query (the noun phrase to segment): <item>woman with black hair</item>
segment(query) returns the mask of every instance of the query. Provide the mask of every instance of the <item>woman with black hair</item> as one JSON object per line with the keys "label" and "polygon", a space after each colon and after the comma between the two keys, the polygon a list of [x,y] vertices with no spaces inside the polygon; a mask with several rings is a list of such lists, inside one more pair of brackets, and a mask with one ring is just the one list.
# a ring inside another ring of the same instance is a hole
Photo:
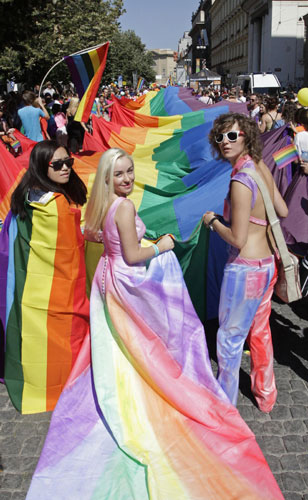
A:
{"label": "woman with black hair", "polygon": [[14,215],[19,215],[23,220],[26,216],[25,201],[40,201],[40,195],[44,196],[47,193],[59,193],[63,194],[69,203],[74,203],[82,206],[86,201],[87,188],[83,182],[73,169],[74,158],[70,156],[68,149],[51,140],[45,140],[37,144],[33,149],[30,156],[29,168],[12,195],[11,204],[11,210]]}
{"label": "woman with black hair", "polygon": [[31,152],[29,167],[12,195],[11,208],[0,234],[0,269],[5,279],[0,292],[0,314],[5,333],[5,360],[4,379],[13,404],[21,413],[35,413],[53,409],[70,374],[88,329],[88,301],[86,295],[86,276],[84,258],[84,240],[80,228],[80,206],[86,202],[86,187],[73,169],[74,158],[70,157],[68,150],[53,141],[47,140],[37,143]]}

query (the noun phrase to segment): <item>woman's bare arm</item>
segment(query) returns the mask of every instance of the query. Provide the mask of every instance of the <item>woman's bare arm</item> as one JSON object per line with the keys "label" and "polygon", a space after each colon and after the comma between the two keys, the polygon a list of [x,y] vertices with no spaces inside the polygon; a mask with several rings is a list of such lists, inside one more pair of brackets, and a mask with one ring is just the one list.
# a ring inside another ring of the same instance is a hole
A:
{"label": "woman's bare arm", "polygon": [[275,181],[274,182],[274,207],[276,212],[279,217],[287,217],[288,215],[288,208],[277,187]]}
{"label": "woman's bare arm", "polygon": [[[220,237],[233,246],[239,249],[243,248],[247,242],[252,192],[244,184],[234,181],[231,184],[231,206],[232,216],[231,227],[227,227],[216,219],[213,224],[213,227]],[[202,218],[207,225],[215,214],[212,212],[207,212]]]}
{"label": "woman's bare arm", "polygon": [[[124,255],[125,260],[130,265],[145,261],[151,258],[155,255],[154,247],[152,246],[145,248],[140,247],[138,240],[135,223],[135,207],[131,200],[124,200],[119,206],[116,211],[114,219],[117,225]],[[161,253],[174,247],[173,241],[171,237],[166,235],[157,243],[160,253]]]}
{"label": "woman's bare arm", "polygon": [[261,133],[264,133],[266,131],[267,125],[267,121],[264,115],[262,115],[261,119],[261,123],[259,123],[259,128]]}

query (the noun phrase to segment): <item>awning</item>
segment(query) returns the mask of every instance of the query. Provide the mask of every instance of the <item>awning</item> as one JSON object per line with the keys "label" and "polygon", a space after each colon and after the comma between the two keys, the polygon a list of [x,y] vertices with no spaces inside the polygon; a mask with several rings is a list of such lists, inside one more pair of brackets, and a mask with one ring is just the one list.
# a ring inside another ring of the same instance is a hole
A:
{"label": "awning", "polygon": [[190,81],[206,81],[221,80],[221,75],[218,74],[206,68],[199,72],[191,75],[190,77]]}

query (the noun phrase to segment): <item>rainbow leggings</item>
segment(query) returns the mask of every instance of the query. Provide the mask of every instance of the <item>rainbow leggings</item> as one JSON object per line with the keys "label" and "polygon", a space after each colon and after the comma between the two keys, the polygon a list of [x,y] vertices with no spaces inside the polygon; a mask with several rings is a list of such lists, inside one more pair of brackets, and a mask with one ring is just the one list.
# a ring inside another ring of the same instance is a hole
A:
{"label": "rainbow leggings", "polygon": [[269,319],[271,311],[271,299],[274,285],[277,279],[277,270],[274,256],[270,257],[255,260],[238,257],[229,260],[225,267],[220,297],[219,312],[219,329],[217,335],[218,381],[232,403],[236,405],[238,393],[239,379],[239,373],[244,342],[247,339],[251,355],[251,389],[261,411],[270,412],[276,401],[277,394],[273,369],[273,350]]}

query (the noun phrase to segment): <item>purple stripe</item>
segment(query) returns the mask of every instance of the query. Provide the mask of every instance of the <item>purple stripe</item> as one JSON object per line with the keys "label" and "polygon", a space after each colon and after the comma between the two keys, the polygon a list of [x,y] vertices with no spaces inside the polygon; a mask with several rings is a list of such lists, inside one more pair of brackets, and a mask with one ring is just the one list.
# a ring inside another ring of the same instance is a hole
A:
{"label": "purple stripe", "polygon": [[[194,96],[191,95],[191,89],[183,88],[179,88],[178,97],[190,107],[191,111],[197,111],[203,109],[210,108],[214,105],[206,105],[200,101]],[[215,106],[228,106],[231,113],[232,112],[236,112],[246,114],[248,114],[247,107],[245,103],[235,103],[225,100],[223,100],[215,104]]]}
{"label": "purple stripe", "polygon": [[68,57],[64,57],[64,61],[65,61],[67,65],[71,75],[71,77],[76,88],[76,89],[80,100],[84,94],[85,90],[78,70],[75,64],[74,60],[72,56],[66,56]]}
{"label": "purple stripe", "polygon": [[1,232],[0,233],[0,323],[1,321],[0,330],[0,380],[3,380],[4,374],[4,361],[5,339],[6,310],[6,308],[7,277],[9,248],[9,231],[8,231],[12,216],[12,212],[9,212],[6,218]]}
{"label": "purple stripe", "polygon": [[95,400],[90,367],[88,367],[71,386],[66,386],[61,395],[53,414],[46,442],[35,473],[41,472],[46,466],[51,467],[57,463],[61,458],[67,455],[80,444],[90,433],[99,420],[104,419],[99,410]]}

